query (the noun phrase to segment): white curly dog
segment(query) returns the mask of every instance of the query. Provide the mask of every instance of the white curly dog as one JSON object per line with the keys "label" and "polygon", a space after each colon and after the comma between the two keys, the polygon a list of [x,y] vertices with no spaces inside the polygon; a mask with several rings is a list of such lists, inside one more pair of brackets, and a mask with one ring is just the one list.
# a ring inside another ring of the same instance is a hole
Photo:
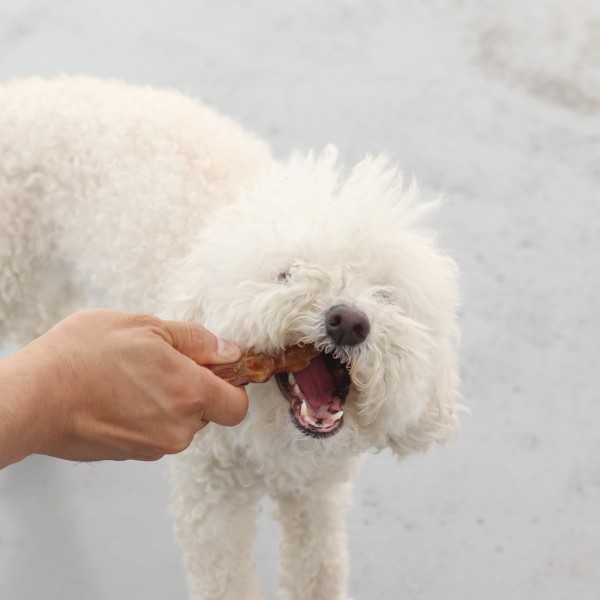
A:
{"label": "white curly dog", "polygon": [[349,504],[350,483],[365,450],[389,448],[401,456],[447,439],[457,428],[457,272],[454,262],[438,248],[434,237],[421,223],[433,205],[418,202],[414,186],[404,189],[397,171],[383,157],[367,158],[345,172],[331,147],[318,156],[295,155],[283,164],[272,159],[266,145],[228,119],[182,94],[80,78],[51,81],[27,80],[0,85],[0,339],[24,339],[39,334],[67,313],[97,299],[117,307],[196,321],[241,345],[271,352],[296,344],[312,344],[323,353],[304,372],[249,386],[250,411],[243,424],[230,429],[212,424],[173,462],[175,530],[183,548],[192,599],[254,600],[261,596],[251,554],[259,498],[267,492],[275,501],[282,530],[280,584],[289,600],[340,600],[348,597],[344,517]]}

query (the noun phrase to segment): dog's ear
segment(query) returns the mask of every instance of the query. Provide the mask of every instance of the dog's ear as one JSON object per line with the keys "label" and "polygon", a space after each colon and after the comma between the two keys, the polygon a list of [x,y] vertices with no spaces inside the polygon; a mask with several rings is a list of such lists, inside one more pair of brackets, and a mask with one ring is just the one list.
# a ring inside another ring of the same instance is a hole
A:
{"label": "dog's ear", "polygon": [[444,443],[456,432],[459,426],[458,413],[467,410],[460,404],[459,379],[456,363],[456,354],[454,345],[450,339],[443,344],[438,345],[434,371],[430,373],[431,378],[427,387],[428,391],[427,397],[423,403],[423,409],[416,420],[412,423],[389,430],[387,437],[387,446],[401,457],[418,450],[424,450],[434,442]]}

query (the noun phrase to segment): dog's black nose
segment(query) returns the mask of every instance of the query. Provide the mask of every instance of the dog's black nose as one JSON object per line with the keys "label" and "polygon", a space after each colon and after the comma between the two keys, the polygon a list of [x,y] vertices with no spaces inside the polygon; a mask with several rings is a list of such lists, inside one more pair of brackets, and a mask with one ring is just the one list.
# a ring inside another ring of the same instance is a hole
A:
{"label": "dog's black nose", "polygon": [[325,317],[326,329],[328,334],[337,345],[347,345],[351,346],[360,344],[366,339],[370,331],[370,324],[368,319],[362,311],[347,305],[341,304],[333,307],[328,311]]}

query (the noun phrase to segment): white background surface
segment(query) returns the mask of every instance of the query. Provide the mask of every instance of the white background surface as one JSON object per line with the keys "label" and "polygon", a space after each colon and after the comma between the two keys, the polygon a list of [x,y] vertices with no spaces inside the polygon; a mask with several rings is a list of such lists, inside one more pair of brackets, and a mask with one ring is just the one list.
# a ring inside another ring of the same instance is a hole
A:
{"label": "white background surface", "polygon": [[[444,192],[448,203],[436,221],[445,246],[451,249],[463,270],[463,393],[472,413],[454,442],[399,464],[387,453],[370,458],[356,484],[356,499],[348,519],[351,561],[350,589],[354,600],[600,600],[600,177],[600,4],[593,0],[437,0],[306,1],[186,0],[131,2],[111,0],[0,0],[0,80],[28,75],[86,74],[181,88],[234,117],[271,142],[278,157],[334,141],[349,164],[368,151],[385,151],[420,181],[425,194]],[[169,492],[166,463],[74,465],[36,457],[0,472],[0,597],[4,600],[176,600],[186,598],[183,571],[167,513]],[[256,554],[267,598],[274,598],[277,535],[265,504]]]}

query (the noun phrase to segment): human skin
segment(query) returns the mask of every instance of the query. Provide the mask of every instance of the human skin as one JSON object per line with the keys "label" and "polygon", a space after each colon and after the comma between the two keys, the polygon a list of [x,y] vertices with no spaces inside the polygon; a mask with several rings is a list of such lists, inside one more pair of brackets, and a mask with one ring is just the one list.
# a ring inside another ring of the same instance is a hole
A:
{"label": "human skin", "polygon": [[211,421],[223,425],[235,425],[242,421],[248,409],[248,399],[243,388],[227,384],[201,365],[231,363],[240,357],[238,345],[218,338],[197,323],[166,321],[151,316],[108,310],[78,312],[62,321],[46,333],[0,363],[0,468],[19,461],[31,454],[42,454],[75,461],[120,460],[157,460],[165,455],[183,451],[191,442],[195,434]]}

